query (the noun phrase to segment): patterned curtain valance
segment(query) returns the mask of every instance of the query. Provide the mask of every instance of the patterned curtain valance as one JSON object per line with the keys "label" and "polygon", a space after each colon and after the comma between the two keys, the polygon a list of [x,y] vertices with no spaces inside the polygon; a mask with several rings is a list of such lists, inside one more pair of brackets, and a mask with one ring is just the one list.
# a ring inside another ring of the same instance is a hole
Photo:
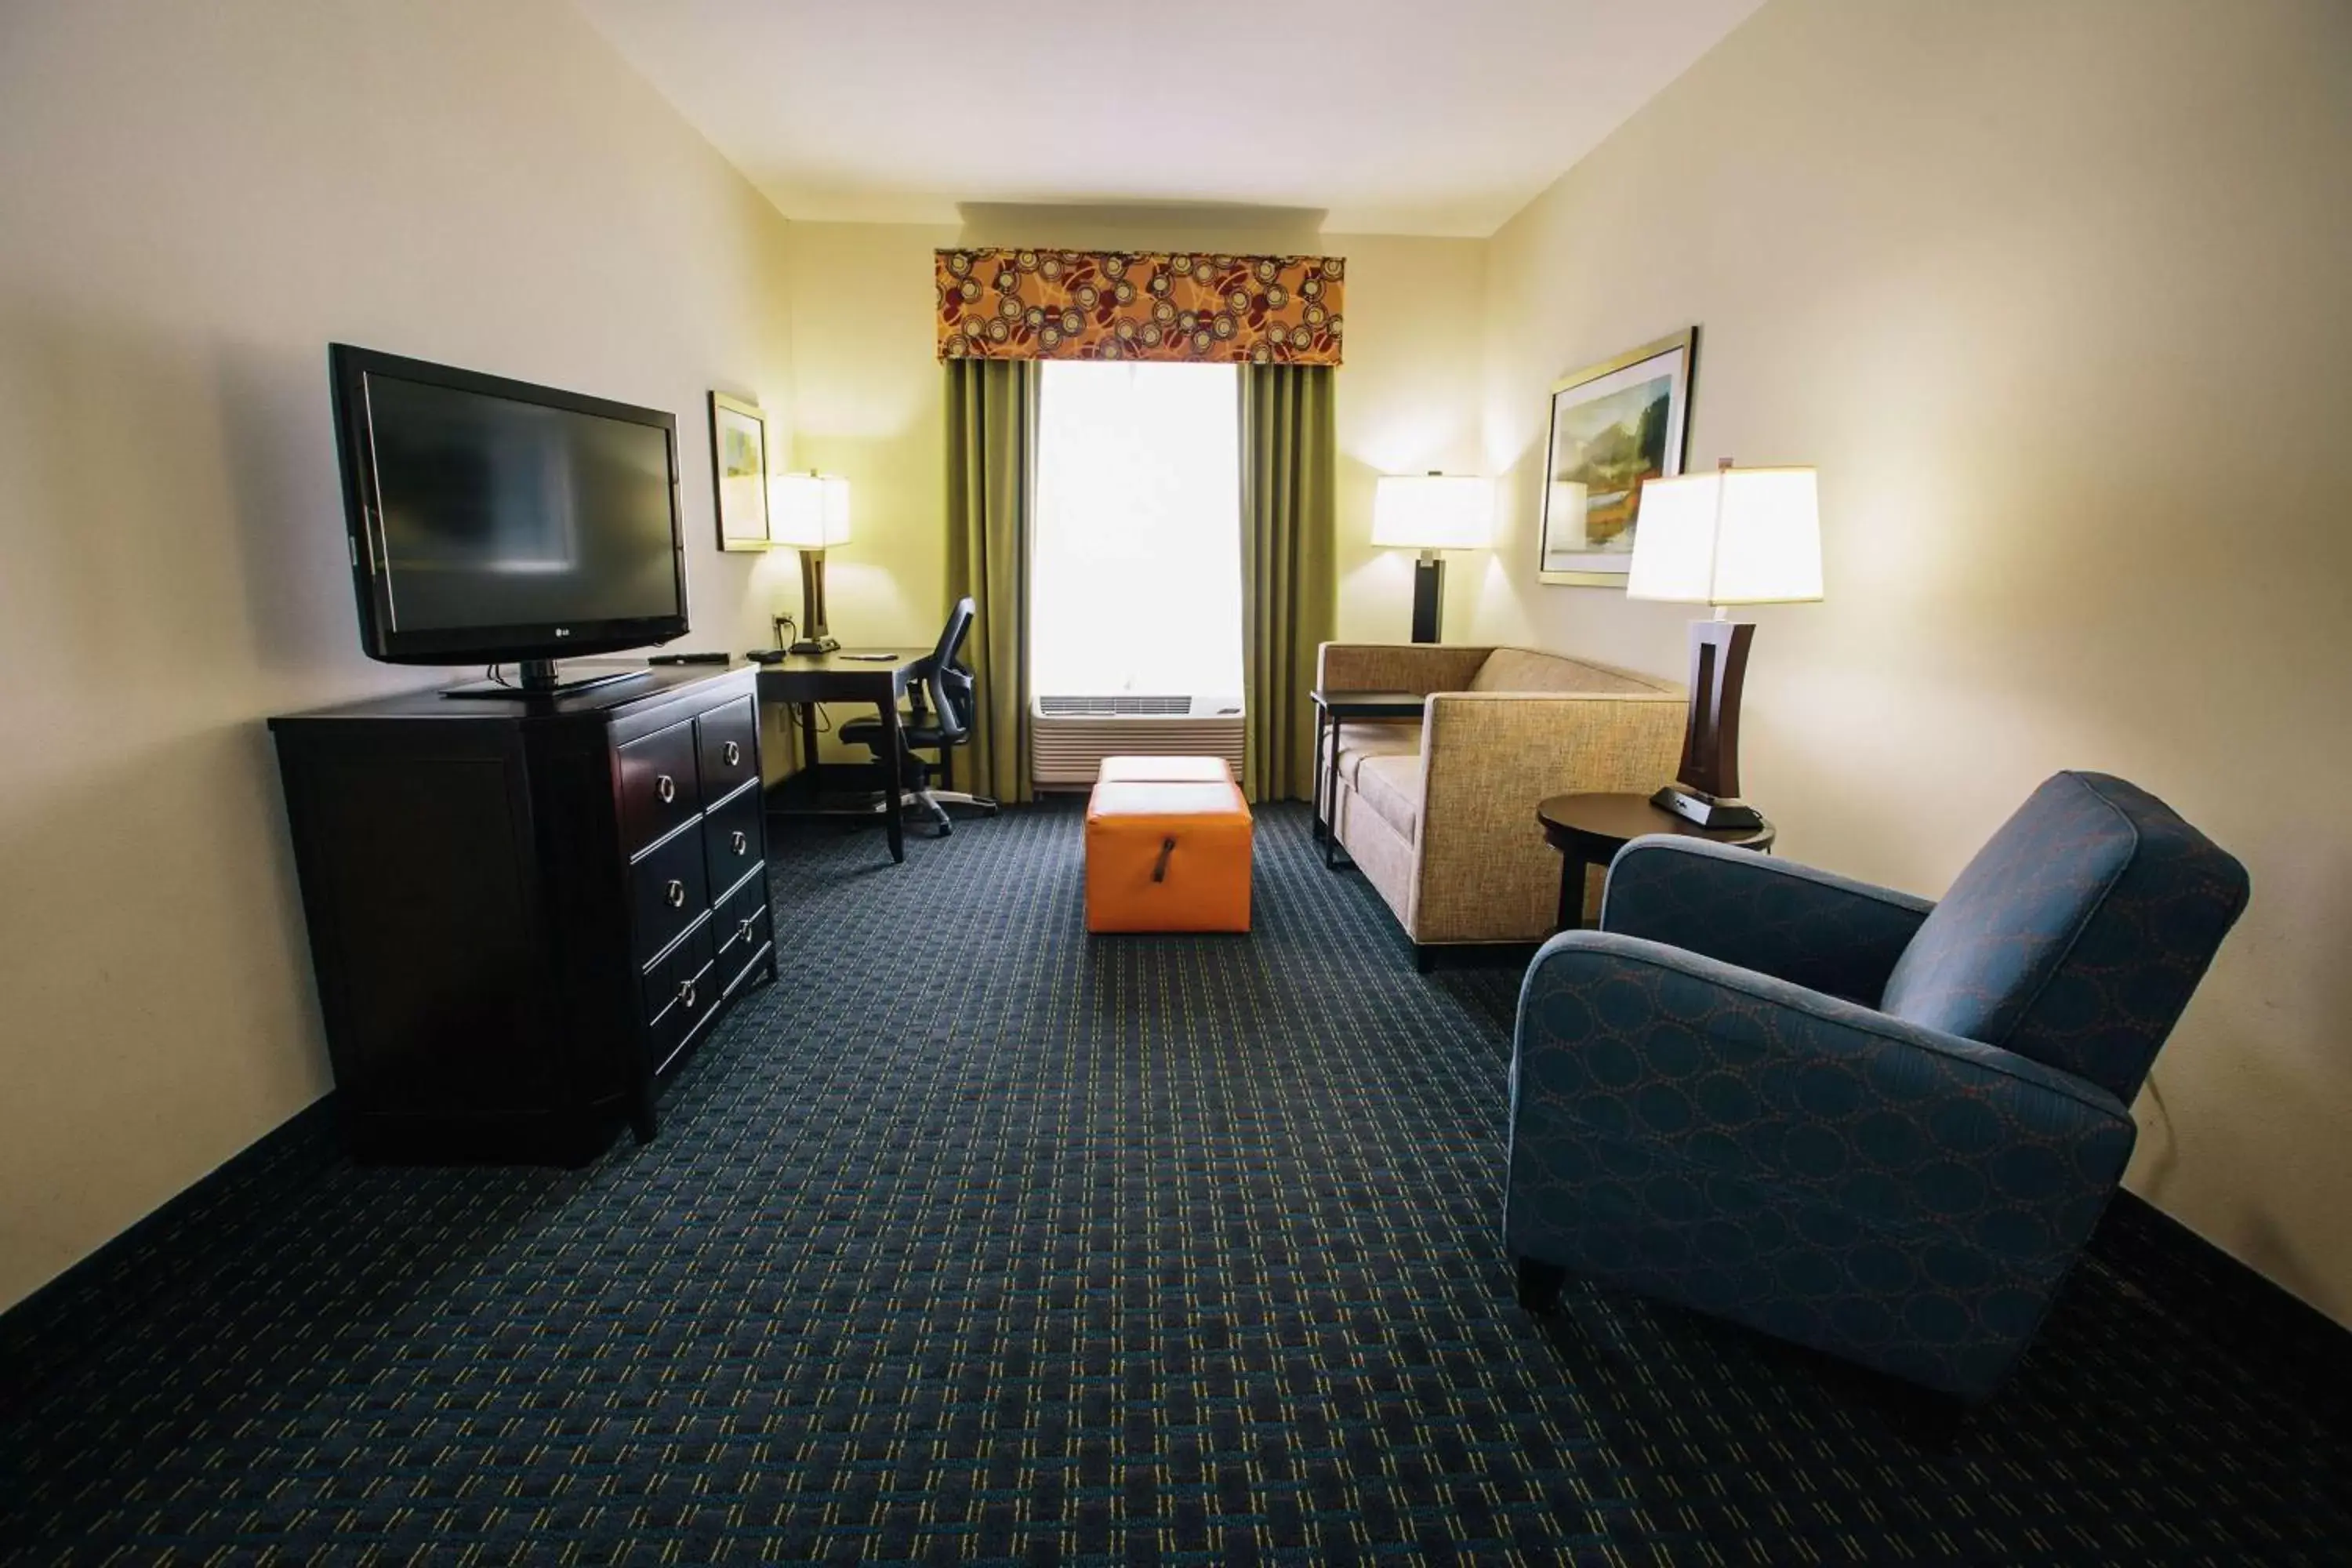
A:
{"label": "patterned curtain valance", "polygon": [[939,358],[1136,360],[1164,362],[1337,365],[1341,363],[1345,260],[1333,257],[961,248],[936,252]]}

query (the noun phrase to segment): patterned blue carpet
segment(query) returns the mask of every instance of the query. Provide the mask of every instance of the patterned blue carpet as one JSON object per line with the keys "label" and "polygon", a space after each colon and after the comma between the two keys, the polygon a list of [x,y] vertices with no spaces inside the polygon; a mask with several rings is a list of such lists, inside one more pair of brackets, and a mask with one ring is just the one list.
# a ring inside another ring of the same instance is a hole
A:
{"label": "patterned blue carpet", "polygon": [[299,1123],[0,1328],[0,1555],[75,1563],[1355,1563],[2338,1562],[2352,1559],[2352,1450],[2292,1396],[2242,1372],[2164,1301],[2098,1261],[2079,1271],[2024,1371],[1956,1436],[1937,1433],[1901,1392],[1869,1376],[1680,1311],[1571,1286],[1562,1316],[1538,1323],[1517,1310],[1496,1238],[1514,967],[1414,973],[1401,936],[1361,878],[1317,864],[1303,807],[1262,813],[1254,937],[1088,939],[1079,916],[1080,822],[1070,809],[1021,811],[911,847],[894,869],[873,835],[778,834],[787,982],[736,1013],[667,1099],[662,1139],[580,1171],[357,1169],[339,1158],[319,1118]]}

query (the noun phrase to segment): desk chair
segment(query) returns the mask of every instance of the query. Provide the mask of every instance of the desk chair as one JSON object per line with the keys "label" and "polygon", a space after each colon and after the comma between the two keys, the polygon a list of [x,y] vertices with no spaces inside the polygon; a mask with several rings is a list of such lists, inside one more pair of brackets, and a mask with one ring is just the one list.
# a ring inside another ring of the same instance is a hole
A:
{"label": "desk chair", "polygon": [[[909,711],[900,725],[900,752],[895,775],[907,803],[920,808],[931,818],[938,837],[952,832],[949,805],[963,805],[992,817],[999,809],[997,801],[953,788],[953,751],[969,744],[977,718],[976,682],[972,671],[957,661],[976,616],[974,601],[967,595],[956,603],[932,655],[920,665],[909,692]],[[844,743],[863,745],[878,755],[883,743],[881,720],[870,717],[845,724],[840,732]],[[930,783],[934,765],[915,755],[919,751],[937,753],[938,788]]]}

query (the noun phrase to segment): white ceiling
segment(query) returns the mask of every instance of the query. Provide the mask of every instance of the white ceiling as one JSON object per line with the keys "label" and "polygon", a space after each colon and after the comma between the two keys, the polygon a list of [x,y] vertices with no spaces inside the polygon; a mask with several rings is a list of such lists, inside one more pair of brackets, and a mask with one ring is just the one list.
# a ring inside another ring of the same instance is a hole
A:
{"label": "white ceiling", "polygon": [[953,223],[959,203],[1193,203],[1322,209],[1329,232],[1486,236],[1762,3],[1756,0],[577,0],[600,31],[791,218]]}

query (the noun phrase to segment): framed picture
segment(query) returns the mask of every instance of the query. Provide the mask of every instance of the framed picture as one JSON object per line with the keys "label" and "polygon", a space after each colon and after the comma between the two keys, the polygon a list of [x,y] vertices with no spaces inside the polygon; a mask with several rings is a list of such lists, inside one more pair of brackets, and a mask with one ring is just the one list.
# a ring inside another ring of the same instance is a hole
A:
{"label": "framed picture", "polygon": [[722,551],[761,550],[769,546],[768,484],[769,463],[766,418],[758,405],[714,391],[709,395],[719,545]]}
{"label": "framed picture", "polygon": [[1685,453],[1688,401],[1697,332],[1696,326],[1564,377],[1552,388],[1538,533],[1538,577],[1541,583],[1622,587],[1629,571],[1638,526],[1642,481],[1682,473]]}

